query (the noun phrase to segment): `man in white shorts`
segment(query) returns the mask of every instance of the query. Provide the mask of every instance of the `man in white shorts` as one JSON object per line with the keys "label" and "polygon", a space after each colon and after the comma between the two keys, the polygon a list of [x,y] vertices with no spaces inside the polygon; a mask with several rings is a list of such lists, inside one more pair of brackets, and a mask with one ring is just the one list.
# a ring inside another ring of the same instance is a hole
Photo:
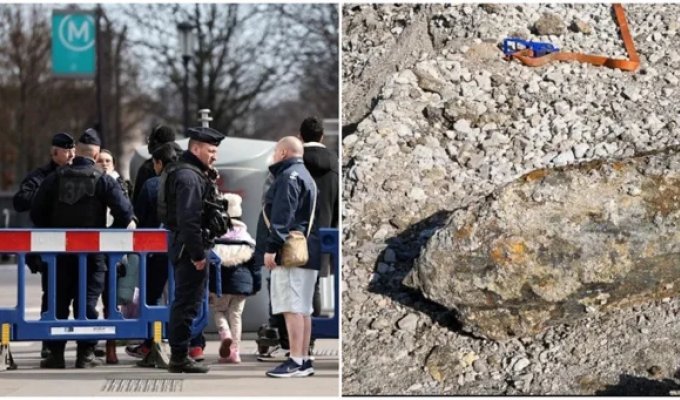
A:
{"label": "man in white shorts", "polygon": [[[288,332],[290,345],[290,358],[272,370],[267,371],[267,376],[280,378],[310,376],[314,374],[312,362],[308,355],[311,335],[311,315],[313,311],[313,293],[320,265],[320,244],[318,230],[314,224],[317,192],[314,181],[303,162],[303,143],[295,137],[289,136],[278,141],[275,150],[273,164],[269,167],[274,179],[266,195],[263,210],[268,229],[264,259],[264,264],[271,272],[271,286],[270,293],[272,314],[283,314]],[[307,240],[309,255],[309,261],[305,266],[289,268],[278,265],[281,249],[290,231],[299,231],[308,234]]]}

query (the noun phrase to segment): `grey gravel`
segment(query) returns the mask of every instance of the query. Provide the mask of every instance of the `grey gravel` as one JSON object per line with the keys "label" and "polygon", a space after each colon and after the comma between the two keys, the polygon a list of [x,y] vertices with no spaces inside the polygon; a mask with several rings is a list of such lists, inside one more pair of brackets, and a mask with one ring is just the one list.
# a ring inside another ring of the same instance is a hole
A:
{"label": "grey gravel", "polygon": [[483,360],[480,359],[473,362],[473,368],[475,372],[480,373],[485,373],[487,370],[487,366]]}
{"label": "grey gravel", "polygon": [[530,365],[530,361],[528,359],[524,358],[519,358],[514,364],[512,368],[514,372],[519,372],[523,370]]}
{"label": "grey gravel", "polygon": [[[634,309],[600,313],[597,302],[587,306],[588,318],[573,324],[556,326],[524,343],[514,340],[502,343],[478,339],[456,329],[454,310],[444,310],[401,284],[423,246],[452,213],[475,204],[500,187],[535,169],[599,160],[614,160],[680,144],[680,120],[675,99],[680,92],[679,4],[626,4],[626,13],[643,64],[638,74],[567,62],[534,69],[503,60],[497,46],[505,37],[516,36],[553,43],[564,50],[626,57],[609,4],[485,4],[470,4],[350,4],[343,6],[343,117],[347,133],[343,138],[343,383],[343,393],[358,395],[508,395],[591,395],[622,387],[621,376],[672,381],[680,351],[679,299],[671,298],[650,302]],[[450,362],[439,371],[425,368],[427,358],[434,346],[451,347]],[[475,362],[460,371],[454,367],[464,354],[473,352],[488,366],[485,373],[475,370]],[[531,31],[546,13],[558,17],[541,35]],[[513,359],[528,359],[530,365],[515,373],[507,362]],[[407,314],[418,317],[408,330],[398,325]],[[661,377],[650,377],[647,371],[653,364],[661,367]],[[637,326],[638,315],[645,316],[645,325]],[[655,223],[662,224],[665,215],[656,214]],[[427,71],[432,75],[419,77],[415,71]],[[472,381],[465,380],[469,372],[477,373]],[[535,192],[534,199],[552,195]]]}
{"label": "grey gravel", "polygon": [[570,24],[570,29],[575,32],[579,32],[584,34],[589,35],[593,33],[593,30],[591,26],[586,22],[582,20],[578,19],[573,19],[571,26]]}
{"label": "grey gravel", "polygon": [[417,327],[418,322],[419,318],[417,314],[409,314],[404,317],[398,321],[397,325],[398,325],[399,329],[407,331],[414,331]]}
{"label": "grey gravel", "polygon": [[538,21],[535,22],[534,27],[535,32],[540,35],[559,35],[565,32],[566,27],[564,23],[560,17],[554,14],[545,12]]}

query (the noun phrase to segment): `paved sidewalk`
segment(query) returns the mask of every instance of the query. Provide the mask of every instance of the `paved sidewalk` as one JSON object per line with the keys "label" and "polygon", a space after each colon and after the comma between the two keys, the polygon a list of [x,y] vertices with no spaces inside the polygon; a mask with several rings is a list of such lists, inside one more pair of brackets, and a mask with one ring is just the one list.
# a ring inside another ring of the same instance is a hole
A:
{"label": "paved sidewalk", "polygon": [[[217,364],[219,341],[208,338],[205,363],[211,366],[209,374],[171,374],[164,370],[140,368],[135,366],[136,359],[128,356],[122,346],[118,347],[119,364],[102,366],[88,370],[72,368],[75,361],[75,344],[69,341],[66,354],[67,370],[43,370],[39,368],[40,343],[34,342],[16,342],[10,345],[19,369],[12,371],[0,372],[0,396],[41,396],[52,395],[67,396],[78,395],[101,396],[147,395],[218,396],[247,396],[251,395],[268,396],[339,396],[339,385],[338,340],[318,340],[316,346],[315,375],[309,378],[283,379],[268,378],[263,374],[276,363],[256,361],[256,346],[254,340],[246,340],[242,347],[242,365]],[[144,391],[136,386],[152,387],[153,382],[154,391]]]}

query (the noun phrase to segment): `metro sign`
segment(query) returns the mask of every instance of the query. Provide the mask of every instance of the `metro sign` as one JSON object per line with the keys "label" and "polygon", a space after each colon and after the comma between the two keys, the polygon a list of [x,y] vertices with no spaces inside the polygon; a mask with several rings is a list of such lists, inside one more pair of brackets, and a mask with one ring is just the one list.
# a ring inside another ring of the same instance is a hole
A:
{"label": "metro sign", "polygon": [[75,10],[54,10],[52,17],[52,70],[54,75],[64,77],[91,78],[95,75],[96,59],[96,31],[95,18],[91,12]]}

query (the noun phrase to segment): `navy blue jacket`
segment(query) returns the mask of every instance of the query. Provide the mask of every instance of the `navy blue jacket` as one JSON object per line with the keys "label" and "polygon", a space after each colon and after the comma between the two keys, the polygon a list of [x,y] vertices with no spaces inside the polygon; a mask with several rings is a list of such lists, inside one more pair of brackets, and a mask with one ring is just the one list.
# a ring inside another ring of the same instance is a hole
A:
{"label": "navy blue jacket", "polygon": [[[132,221],[134,217],[132,205],[127,197],[123,193],[121,186],[115,179],[108,175],[102,175],[97,181],[95,188],[95,197],[97,198],[111,210],[111,215],[115,218],[111,228],[126,228],[128,224]],[[35,196],[31,209],[31,217],[36,227],[55,227],[50,220],[53,207],[57,205],[58,193],[58,176],[55,171],[48,175],[40,186]],[[78,156],[74,158],[71,166],[61,168],[89,169],[95,164],[94,160],[87,158]],[[102,215],[101,228],[106,228],[106,214]],[[73,228],[79,225],[75,216]]]}
{"label": "navy blue jacket", "polygon": [[160,227],[161,223],[157,212],[158,194],[160,182],[160,177],[155,176],[146,180],[137,194],[134,201],[134,212],[139,222],[138,227],[141,228],[156,228]]}
{"label": "navy blue jacket", "polygon": [[[182,244],[185,246],[184,251],[188,252],[189,257],[193,261],[199,261],[205,259],[207,254],[203,243],[201,223],[202,225],[203,204],[203,200],[206,188],[205,179],[192,170],[187,168],[178,169],[174,174],[174,190],[172,190],[176,195],[177,240],[180,249]],[[195,165],[202,171],[207,171],[208,169],[200,160],[189,151],[185,151],[181,157],[181,161]]]}
{"label": "navy blue jacket", "polygon": [[[297,230],[306,234],[309,224],[314,202],[317,195],[313,178],[305,167],[302,158],[291,158],[269,166],[274,179],[265,196],[264,205],[264,211],[268,218],[271,225],[266,234],[264,250],[269,253],[279,253],[290,231]],[[320,270],[320,244],[317,225],[315,222],[308,238],[309,262],[301,268]],[[264,238],[257,237],[258,242]]]}
{"label": "navy blue jacket", "polygon": [[134,204],[136,204],[143,187],[147,180],[157,176],[153,167],[153,162],[152,158],[148,158],[150,159],[145,160],[139,168],[137,174],[135,178],[134,188],[132,194],[132,199]]}
{"label": "navy blue jacket", "polygon": [[48,175],[57,169],[58,165],[51,160],[49,163],[36,169],[27,175],[22,181],[18,191],[13,198],[13,203],[14,209],[18,212],[30,211],[32,202],[41,184]]}
{"label": "navy blue jacket", "polygon": [[[266,251],[266,241],[269,231],[265,224],[261,210],[258,215],[258,220],[256,228],[255,262],[258,266],[264,266],[264,255]],[[263,186],[263,194],[260,206],[260,211],[264,206],[266,196],[274,179],[273,175],[269,172]]]}
{"label": "navy blue jacket", "polygon": [[222,267],[220,258],[212,250],[208,260],[210,264],[210,273],[209,290],[216,294],[216,270],[219,270],[221,274],[221,293],[225,294],[251,296],[260,291],[262,278],[261,271],[261,266],[256,266],[253,256],[248,261],[238,265],[229,267]]}

